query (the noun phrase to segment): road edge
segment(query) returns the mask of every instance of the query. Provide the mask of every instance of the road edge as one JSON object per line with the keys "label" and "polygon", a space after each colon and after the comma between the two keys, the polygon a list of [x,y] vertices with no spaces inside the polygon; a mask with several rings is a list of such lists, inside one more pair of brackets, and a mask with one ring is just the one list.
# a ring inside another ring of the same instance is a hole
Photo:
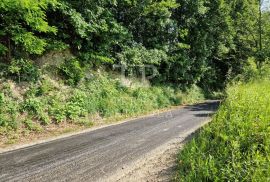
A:
{"label": "road edge", "polygon": [[52,142],[57,140],[75,136],[78,135],[84,134],[90,132],[104,128],[120,125],[124,123],[131,122],[137,120],[146,118],[153,117],[158,114],[162,114],[173,111],[178,110],[180,110],[186,107],[199,104],[205,103],[211,101],[216,101],[214,100],[207,100],[193,104],[191,104],[176,106],[166,109],[156,110],[148,114],[143,115],[132,118],[132,117],[127,119],[121,120],[117,122],[103,125],[89,128],[90,129],[85,129],[80,131],[68,133],[66,134],[61,134],[61,135],[48,138],[34,141],[26,144],[16,144],[9,147],[9,146],[5,148],[0,148],[0,154],[29,147],[33,146],[47,143]]}
{"label": "road edge", "polygon": [[[161,156],[167,151],[175,147],[175,145],[180,146],[179,151],[183,145],[191,139],[192,139],[194,134],[200,129],[212,121],[212,119],[211,118],[204,121],[201,121],[201,123],[193,128],[189,130],[185,131],[186,132],[181,134],[176,138],[171,140],[151,151],[147,153],[138,159],[134,161],[129,164],[127,164],[112,174],[109,174],[105,176],[104,175],[104,179],[99,179],[98,181],[102,182],[121,181],[121,179],[128,175],[142,166],[146,164],[151,161],[152,161]],[[136,181],[136,179],[133,180]]]}

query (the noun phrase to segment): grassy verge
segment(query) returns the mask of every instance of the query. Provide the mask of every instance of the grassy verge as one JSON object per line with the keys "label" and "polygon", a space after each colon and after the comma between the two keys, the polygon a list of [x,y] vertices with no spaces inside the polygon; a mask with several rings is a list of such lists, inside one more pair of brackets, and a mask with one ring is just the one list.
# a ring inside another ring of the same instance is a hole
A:
{"label": "grassy verge", "polygon": [[178,168],[176,181],[269,181],[270,177],[270,125],[269,121],[270,111],[270,80],[260,81],[255,81],[245,84],[238,84],[230,87],[227,91],[228,97],[214,118],[212,123],[205,127],[192,141],[188,143],[178,156]]}
{"label": "grassy verge", "polygon": [[9,80],[1,80],[0,85],[0,146],[16,143],[24,138],[32,139],[36,136],[42,137],[69,132],[103,124],[109,121],[123,119],[148,113],[152,111],[170,107],[187,103],[192,103],[205,99],[201,90],[195,86],[185,92],[166,86],[151,86],[148,84],[143,84],[137,81],[132,81],[132,86],[124,82],[115,75],[107,74],[94,73],[91,77],[81,81],[75,86],[70,86],[59,80],[52,79],[50,76],[43,74],[38,82],[30,84],[26,82],[25,84],[16,82]]}

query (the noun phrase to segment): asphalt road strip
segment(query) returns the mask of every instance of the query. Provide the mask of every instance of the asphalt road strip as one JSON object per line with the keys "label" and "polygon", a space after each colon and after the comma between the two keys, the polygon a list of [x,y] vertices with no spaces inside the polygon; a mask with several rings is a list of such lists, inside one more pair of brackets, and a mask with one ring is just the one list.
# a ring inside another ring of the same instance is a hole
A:
{"label": "asphalt road strip", "polygon": [[6,152],[0,154],[0,181],[107,181],[115,181],[124,177],[131,173],[136,167],[141,166],[141,161],[146,161],[156,154],[158,154],[157,150],[167,149],[166,144],[176,140],[181,142],[191,133],[209,121],[210,116],[218,109],[219,101],[207,101],[207,102],[174,110],[157,115],[136,119],[131,121],[102,128],[59,139]]}

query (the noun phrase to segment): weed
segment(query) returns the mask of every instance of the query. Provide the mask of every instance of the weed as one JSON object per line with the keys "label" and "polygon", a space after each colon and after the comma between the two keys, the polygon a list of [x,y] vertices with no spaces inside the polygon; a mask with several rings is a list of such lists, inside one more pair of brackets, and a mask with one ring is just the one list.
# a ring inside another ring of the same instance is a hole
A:
{"label": "weed", "polygon": [[269,125],[270,105],[270,81],[267,80],[263,81],[258,81],[245,84],[237,84],[229,87],[227,91],[228,98],[223,104],[214,118],[212,123],[204,128],[193,141],[187,144],[183,151],[179,155],[178,181],[268,181],[270,174],[269,168],[270,164],[270,129]]}
{"label": "weed", "polygon": [[42,131],[42,127],[41,127],[36,123],[29,119],[27,119],[23,121],[24,124],[27,129],[31,131],[40,132]]}

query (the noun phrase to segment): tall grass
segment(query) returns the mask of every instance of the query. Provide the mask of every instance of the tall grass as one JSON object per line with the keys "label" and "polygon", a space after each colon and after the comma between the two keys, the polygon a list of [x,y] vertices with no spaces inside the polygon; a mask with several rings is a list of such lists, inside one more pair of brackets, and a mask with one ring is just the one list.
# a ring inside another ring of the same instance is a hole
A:
{"label": "tall grass", "polygon": [[227,93],[228,98],[225,101],[214,118],[212,123],[205,127],[192,141],[188,143],[178,156],[179,166],[176,181],[270,181],[270,81],[267,79],[249,82],[246,84],[236,84],[228,88]]}

